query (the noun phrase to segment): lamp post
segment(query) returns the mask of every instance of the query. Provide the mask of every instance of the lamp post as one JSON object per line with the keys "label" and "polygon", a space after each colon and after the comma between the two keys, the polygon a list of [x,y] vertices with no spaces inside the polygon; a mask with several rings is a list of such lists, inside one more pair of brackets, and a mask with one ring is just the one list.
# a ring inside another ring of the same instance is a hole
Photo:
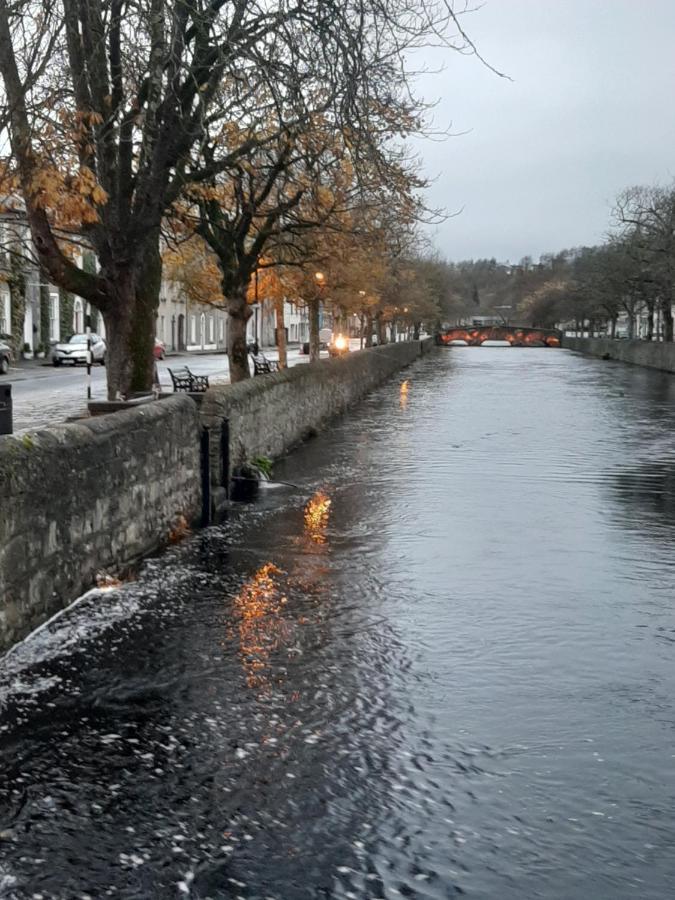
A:
{"label": "lamp post", "polygon": [[320,271],[316,271],[314,275],[314,280],[316,289],[315,293],[308,303],[309,309],[309,329],[310,333],[309,338],[310,362],[319,360],[320,356],[319,324],[320,312],[320,305],[322,293],[325,288],[326,280],[324,273]]}
{"label": "lamp post", "polygon": [[[362,306],[360,320],[360,349],[363,349],[364,343],[364,336],[365,314],[365,308],[366,307]],[[359,295],[361,299],[362,304],[365,304],[366,290],[359,290]]]}

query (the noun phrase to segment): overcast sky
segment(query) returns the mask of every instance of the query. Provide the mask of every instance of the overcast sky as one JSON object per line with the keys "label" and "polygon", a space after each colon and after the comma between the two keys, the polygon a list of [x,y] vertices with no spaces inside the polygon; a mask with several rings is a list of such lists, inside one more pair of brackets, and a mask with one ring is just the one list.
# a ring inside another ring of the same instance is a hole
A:
{"label": "overcast sky", "polygon": [[[435,229],[434,244],[449,260],[492,256],[513,262],[525,256],[601,241],[608,227],[613,197],[627,185],[669,181],[675,176],[675,0],[490,0],[462,21],[488,62],[514,79],[500,79],[472,58],[442,54],[447,63],[442,73],[423,77],[418,86],[426,98],[440,101],[433,117],[439,127],[451,121],[455,132],[470,132],[441,143],[419,145],[427,175],[436,179],[429,193],[432,204],[464,212]],[[433,66],[442,56],[434,51],[424,56]]]}

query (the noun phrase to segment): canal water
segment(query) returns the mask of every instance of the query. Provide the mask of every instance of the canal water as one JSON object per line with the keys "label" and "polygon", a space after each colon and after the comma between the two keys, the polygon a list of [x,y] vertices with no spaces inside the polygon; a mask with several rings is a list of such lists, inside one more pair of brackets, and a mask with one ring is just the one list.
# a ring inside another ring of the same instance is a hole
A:
{"label": "canal water", "polygon": [[275,469],[284,486],[267,490],[258,505],[240,508],[225,524],[195,535],[145,565],[137,581],[103,596],[92,596],[0,663],[0,897],[5,898],[332,898],[417,898],[659,900],[672,896],[675,872],[675,378],[550,349],[451,348],[418,362]]}

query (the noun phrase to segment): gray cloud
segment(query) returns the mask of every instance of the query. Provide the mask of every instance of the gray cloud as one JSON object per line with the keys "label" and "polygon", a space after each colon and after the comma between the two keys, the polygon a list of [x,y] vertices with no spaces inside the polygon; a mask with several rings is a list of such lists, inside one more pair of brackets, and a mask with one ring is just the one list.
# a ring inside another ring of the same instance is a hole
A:
{"label": "gray cloud", "polygon": [[463,21],[484,56],[514,81],[497,78],[474,59],[435,51],[424,52],[423,61],[432,68],[445,61],[445,71],[420,77],[418,86],[426,99],[439,101],[433,117],[440,128],[451,121],[455,132],[470,131],[441,143],[424,142],[415,147],[423,155],[425,172],[435,180],[429,201],[452,211],[464,207],[462,214],[434,229],[434,243],[450,259],[484,256],[510,260],[601,240],[608,229],[612,200],[621,189],[632,184],[670,180],[675,174],[675,55],[671,47],[675,33],[675,2],[662,0],[491,0]]}

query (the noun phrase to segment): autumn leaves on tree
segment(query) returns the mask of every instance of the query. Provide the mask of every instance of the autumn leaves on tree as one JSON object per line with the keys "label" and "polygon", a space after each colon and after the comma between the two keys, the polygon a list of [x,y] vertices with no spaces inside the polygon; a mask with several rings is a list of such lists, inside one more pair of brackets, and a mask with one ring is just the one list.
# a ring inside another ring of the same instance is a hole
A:
{"label": "autumn leaves on tree", "polygon": [[[393,199],[409,225],[421,184],[403,148],[403,137],[424,130],[423,109],[411,93],[406,53],[439,36],[455,49],[468,47],[451,6],[441,0],[300,0],[274,4],[263,0],[150,0],[142,4],[119,0],[56,0],[48,5],[29,0],[0,0],[0,147],[9,147],[0,175],[0,195],[20,196],[40,266],[60,289],[81,296],[104,316],[108,341],[108,388],[111,399],[152,386],[152,352],[163,262],[207,260],[205,286],[202,267],[193,267],[190,288],[223,303],[230,314],[230,363],[233,378],[246,377],[245,333],[251,277],[262,266],[307,267],[325,235],[355,229],[354,210],[366,210],[375,224]],[[78,250],[85,247],[96,254],[95,272],[78,266]]]}

